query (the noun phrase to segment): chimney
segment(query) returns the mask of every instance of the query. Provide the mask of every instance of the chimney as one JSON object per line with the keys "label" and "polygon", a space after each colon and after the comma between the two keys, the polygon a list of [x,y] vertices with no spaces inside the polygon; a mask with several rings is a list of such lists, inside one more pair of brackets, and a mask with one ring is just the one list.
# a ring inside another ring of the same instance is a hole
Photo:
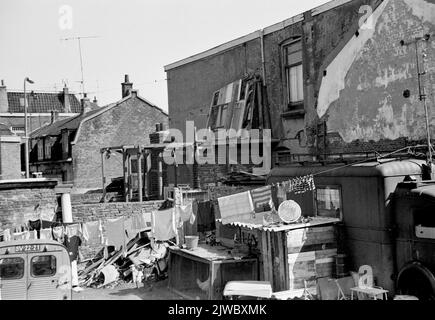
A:
{"label": "chimney", "polygon": [[90,111],[91,111],[90,101],[86,93],[84,93],[84,97],[81,100],[81,106],[82,114],[86,113]]}
{"label": "chimney", "polygon": [[98,103],[96,96],[94,96],[93,103],[96,104]]}
{"label": "chimney", "polygon": [[4,84],[4,80],[1,80],[0,93],[0,113],[7,113],[9,110],[8,100],[6,87]]}
{"label": "chimney", "polygon": [[57,121],[58,117],[58,111],[52,110],[51,113],[51,123],[53,123]]}
{"label": "chimney", "polygon": [[69,96],[69,90],[67,86],[65,85],[63,89],[64,102],[64,106],[63,112],[66,113],[71,113],[71,108]]}
{"label": "chimney", "polygon": [[129,76],[127,73],[125,76],[125,79],[123,83],[121,83],[122,87],[122,98],[125,98],[126,96],[130,95],[131,91],[132,91],[133,85],[130,81],[129,83]]}

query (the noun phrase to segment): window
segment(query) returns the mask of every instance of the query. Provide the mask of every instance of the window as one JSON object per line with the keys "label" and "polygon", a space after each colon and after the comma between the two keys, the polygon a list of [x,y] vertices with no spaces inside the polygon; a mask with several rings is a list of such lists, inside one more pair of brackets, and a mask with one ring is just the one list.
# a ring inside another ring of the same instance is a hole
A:
{"label": "window", "polygon": [[285,80],[285,91],[286,99],[288,106],[290,110],[303,108],[304,93],[303,82],[302,48],[301,40],[296,40],[289,43],[283,45],[283,61]]}
{"label": "window", "polygon": [[323,217],[336,218],[342,219],[342,210],[341,191],[341,187],[328,186],[326,187],[318,187],[316,191],[317,216]]}
{"label": "window", "polygon": [[38,156],[38,160],[43,160],[44,158],[44,154],[43,141],[42,139],[38,139],[37,146]]}
{"label": "window", "polygon": [[45,153],[45,159],[51,159],[51,155],[52,141],[52,137],[51,139],[50,137],[45,139],[44,147]]}
{"label": "window", "polygon": [[433,206],[422,209],[415,210],[414,215],[415,233],[417,238],[430,239],[435,239],[435,215],[433,214],[434,210]]}
{"label": "window", "polygon": [[31,272],[32,276],[37,277],[39,277],[52,276],[56,274],[56,258],[53,256],[49,255],[45,256],[37,256],[32,258],[31,261]]}
{"label": "window", "polygon": [[23,277],[24,273],[24,260],[21,258],[15,257],[17,258],[8,258],[0,259],[0,279],[2,280],[6,280],[19,279]]}

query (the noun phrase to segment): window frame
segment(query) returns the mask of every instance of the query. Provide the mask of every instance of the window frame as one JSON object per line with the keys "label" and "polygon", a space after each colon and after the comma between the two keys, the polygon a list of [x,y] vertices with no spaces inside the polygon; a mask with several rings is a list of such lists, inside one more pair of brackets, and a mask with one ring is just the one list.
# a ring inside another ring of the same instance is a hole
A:
{"label": "window frame", "polygon": [[23,266],[21,275],[19,276],[8,278],[4,278],[0,277],[1,280],[0,281],[7,281],[14,280],[18,280],[23,278],[25,274],[25,261],[22,257],[18,257],[17,256],[13,257],[4,257],[0,259],[0,260],[7,259],[18,259],[22,261],[22,266]]}
{"label": "window frame", "polygon": [[[314,194],[314,198],[315,212],[317,217],[327,217],[323,215],[319,215],[318,197],[318,193],[319,189],[328,189],[337,190],[339,193],[339,205],[340,213],[339,217],[335,216],[334,218],[341,220],[339,221],[343,221],[343,201],[342,186],[340,185],[317,185]],[[319,209],[322,210],[324,209]]]}
{"label": "window frame", "polygon": [[[295,37],[285,41],[281,45],[281,56],[282,70],[283,86],[284,100],[286,107],[286,111],[303,111],[304,109],[305,98],[304,77],[304,68],[302,51],[302,37]],[[302,69],[302,77],[301,81],[302,93],[302,100],[296,101],[291,101],[291,93],[290,80],[288,77],[291,69],[300,65]],[[301,43],[301,58],[300,62],[297,62],[288,64],[288,54],[287,52],[288,48],[298,43]]]}
{"label": "window frame", "polygon": [[[30,270],[30,275],[35,278],[53,277],[54,276],[57,274],[57,260],[56,256],[52,255],[36,255],[31,257],[29,266]],[[40,258],[43,257],[49,257],[54,258],[54,273],[47,275],[36,275],[34,274],[34,270],[33,268],[34,264],[33,260],[36,258]]]}

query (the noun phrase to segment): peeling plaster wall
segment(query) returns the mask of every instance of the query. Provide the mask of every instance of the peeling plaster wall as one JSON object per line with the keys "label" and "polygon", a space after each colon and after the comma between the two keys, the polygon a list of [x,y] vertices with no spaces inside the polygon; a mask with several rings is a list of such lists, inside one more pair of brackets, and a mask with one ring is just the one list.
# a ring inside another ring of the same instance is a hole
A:
{"label": "peeling plaster wall", "polygon": [[[347,144],[356,140],[369,141],[394,140],[406,137],[410,140],[417,141],[425,138],[425,118],[423,104],[419,100],[418,92],[415,47],[401,47],[400,40],[406,41],[426,33],[435,34],[435,1],[415,0],[386,0],[374,12],[374,29],[361,32],[359,36],[352,39],[328,67],[328,79],[323,79],[320,89],[317,112],[319,117],[326,120],[328,132],[338,134]],[[421,43],[420,52],[425,51],[427,55],[426,67],[427,75],[423,78],[428,96],[428,103],[432,128],[435,123],[435,109],[433,96],[435,79],[435,38],[432,36],[430,43]],[[412,95],[408,100],[403,97],[404,89],[410,89]],[[434,136],[435,129],[431,129],[431,135]]]}

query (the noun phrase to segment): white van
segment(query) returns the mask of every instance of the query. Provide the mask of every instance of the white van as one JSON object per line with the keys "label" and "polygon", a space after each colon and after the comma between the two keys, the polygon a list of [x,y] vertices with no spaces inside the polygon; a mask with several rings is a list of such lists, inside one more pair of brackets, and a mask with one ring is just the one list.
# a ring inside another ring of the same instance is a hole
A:
{"label": "white van", "polygon": [[71,300],[72,296],[71,285],[71,267],[69,255],[67,249],[61,244],[52,240],[36,239],[34,240],[22,240],[16,241],[0,242],[0,300]]}

